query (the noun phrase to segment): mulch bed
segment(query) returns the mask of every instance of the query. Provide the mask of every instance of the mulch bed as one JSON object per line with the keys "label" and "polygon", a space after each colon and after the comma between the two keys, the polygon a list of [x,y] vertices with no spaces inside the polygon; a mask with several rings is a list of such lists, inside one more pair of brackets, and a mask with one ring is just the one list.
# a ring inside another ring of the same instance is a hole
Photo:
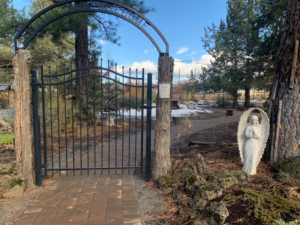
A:
{"label": "mulch bed", "polygon": [[[218,170],[241,170],[243,165],[240,158],[238,146],[228,143],[237,142],[237,134],[238,122],[221,125],[210,129],[205,130],[200,133],[195,133],[191,135],[184,136],[175,141],[172,141],[172,147],[171,154],[184,154],[179,158],[188,158],[198,153],[202,154],[205,159],[206,164],[210,171],[210,172]],[[257,174],[252,176],[250,181],[234,185],[231,188],[223,189],[223,195],[209,202],[223,202],[225,203],[230,215],[225,221],[225,225],[229,225],[233,224],[240,225],[248,225],[252,224],[261,225],[271,223],[265,223],[260,219],[254,217],[252,212],[250,216],[248,215],[249,211],[253,210],[255,206],[254,204],[247,200],[243,200],[239,197],[243,196],[241,189],[250,189],[260,193],[263,191],[270,193],[274,193],[274,188],[279,190],[287,188],[286,184],[274,180],[273,177],[275,172],[269,164],[264,162],[260,162],[257,168]],[[160,215],[154,216],[153,224],[189,224],[189,221],[185,221],[177,215],[179,209],[177,201],[172,198],[171,193],[160,192],[166,196],[164,200],[165,200],[167,207],[165,212]],[[192,141],[211,142],[216,142],[216,145],[196,145],[188,147],[188,143]],[[289,214],[281,213],[280,217],[286,221],[290,221]],[[148,183],[149,188],[154,188],[158,190],[156,185],[152,181]],[[151,159],[151,172],[152,170],[155,156],[153,152]],[[226,202],[226,197],[229,194],[234,197],[231,201]],[[300,187],[300,182],[292,179],[293,183],[299,187]],[[285,192],[281,191],[281,195],[285,197]],[[177,188],[183,190],[183,186]],[[203,210],[199,215],[204,214]]]}

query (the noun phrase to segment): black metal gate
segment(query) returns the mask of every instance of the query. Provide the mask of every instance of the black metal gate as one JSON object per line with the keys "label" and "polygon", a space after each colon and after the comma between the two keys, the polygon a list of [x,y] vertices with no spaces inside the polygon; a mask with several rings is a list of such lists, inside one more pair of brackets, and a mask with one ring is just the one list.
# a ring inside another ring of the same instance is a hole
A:
{"label": "black metal gate", "polygon": [[[143,172],[143,151],[146,146],[146,181],[150,180],[151,125],[152,83],[152,73],[147,73],[147,105],[144,104],[145,94],[145,81],[144,68],[139,75],[138,70],[132,72],[130,68],[126,76],[122,66],[122,73],[118,73],[116,64],[111,68],[103,68],[101,58],[101,65],[86,66],[73,69],[72,62],[68,68],[65,64],[60,69],[57,65],[55,73],[50,66],[48,75],[44,75],[44,65],[41,66],[41,79],[38,78],[38,70],[32,70],[32,90],[35,158],[36,182],[37,187],[42,185],[41,175],[43,171],[45,176],[56,172],[60,174],[73,175],[87,173],[88,176],[91,170],[96,174],[97,169],[102,174],[106,171],[109,175],[114,169],[116,174],[123,174],[126,169],[130,175],[130,169],[139,169]],[[148,114],[145,122],[144,113]],[[42,112],[41,117],[39,113],[40,107]]]}

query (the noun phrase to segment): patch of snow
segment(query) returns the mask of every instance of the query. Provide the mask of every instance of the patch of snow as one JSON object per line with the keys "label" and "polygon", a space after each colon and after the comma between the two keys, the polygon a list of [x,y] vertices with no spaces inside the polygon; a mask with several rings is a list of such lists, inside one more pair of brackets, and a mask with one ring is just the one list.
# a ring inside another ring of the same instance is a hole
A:
{"label": "patch of snow", "polygon": [[[186,117],[194,115],[192,114],[203,113],[212,113],[212,111],[200,108],[194,109],[189,109],[187,105],[183,104],[179,104],[180,108],[181,109],[176,109],[171,111],[171,117]],[[129,110],[124,112],[124,116],[130,116],[128,115],[135,116],[141,116],[142,112],[141,110],[139,111],[134,110],[136,109],[131,109]],[[151,112],[151,116],[154,117],[156,117],[156,108],[152,108]],[[147,109],[144,109],[144,116],[147,115]]]}

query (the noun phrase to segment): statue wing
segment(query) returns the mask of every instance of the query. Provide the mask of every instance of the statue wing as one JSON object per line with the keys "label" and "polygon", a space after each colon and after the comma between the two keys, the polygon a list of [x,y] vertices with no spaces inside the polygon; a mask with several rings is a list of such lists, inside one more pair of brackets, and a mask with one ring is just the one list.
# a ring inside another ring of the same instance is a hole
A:
{"label": "statue wing", "polygon": [[245,143],[246,141],[245,132],[248,124],[247,121],[248,117],[250,114],[254,109],[255,108],[251,108],[249,109],[243,113],[243,114],[240,118],[238,129],[237,138],[239,150],[242,163],[243,163],[244,159],[244,154],[243,156]]}
{"label": "statue wing", "polygon": [[268,138],[270,130],[270,127],[268,115],[261,109],[260,108],[256,108],[259,110],[261,117],[261,122],[260,126],[261,130],[261,134],[262,136],[260,140],[259,138],[259,147],[257,157],[258,157],[256,163],[257,161],[257,165],[256,165],[257,167],[262,157],[264,151],[266,147],[266,145]]}

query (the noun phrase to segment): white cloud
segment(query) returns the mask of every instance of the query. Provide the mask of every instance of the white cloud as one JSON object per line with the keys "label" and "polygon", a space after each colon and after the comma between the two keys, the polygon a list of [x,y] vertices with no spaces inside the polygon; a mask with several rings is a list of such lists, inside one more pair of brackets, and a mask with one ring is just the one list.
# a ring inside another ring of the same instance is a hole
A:
{"label": "white cloud", "polygon": [[178,52],[175,54],[181,54],[188,51],[190,49],[186,47],[180,47]]}
{"label": "white cloud", "polygon": [[189,56],[191,56],[197,53],[198,52],[195,51],[191,52]]}
{"label": "white cloud", "polygon": [[[174,59],[175,63],[173,75],[174,75],[174,83],[178,83],[179,68],[180,70],[180,81],[182,82],[186,80],[187,80],[187,76],[190,76],[191,72],[192,69],[194,74],[195,70],[196,67],[196,73],[197,77],[200,74],[202,65],[204,67],[209,65],[206,64],[210,64],[210,60],[214,59],[210,55],[206,54],[207,55],[202,55],[202,57],[198,59],[193,59],[193,61],[183,62],[177,62],[181,60],[179,59]],[[124,70],[125,74],[129,74],[129,68],[131,68],[132,74],[132,75],[135,74],[135,70],[138,69],[138,74],[141,74],[143,67],[144,69],[145,77],[147,73],[152,73],[153,75],[153,82],[158,82],[156,81],[158,73],[157,67],[157,63],[152,62],[149,60],[146,61],[139,62],[135,62],[132,64],[128,64],[124,65]],[[118,67],[118,71],[122,71],[122,65]]]}
{"label": "white cloud", "polygon": [[103,46],[106,42],[105,40],[101,39],[100,42]]}
{"label": "white cloud", "polygon": [[[157,75],[157,64],[148,60],[149,61],[135,62],[132,64],[130,64],[124,65],[124,70],[125,74],[128,74],[129,70],[130,67],[131,69],[132,72],[138,69],[138,74],[141,74],[143,68],[144,68],[145,74],[150,73],[154,74],[152,75]],[[122,66],[118,66],[118,71],[122,71]]]}
{"label": "white cloud", "polygon": [[144,52],[146,55],[149,51],[148,50],[144,50]]}

